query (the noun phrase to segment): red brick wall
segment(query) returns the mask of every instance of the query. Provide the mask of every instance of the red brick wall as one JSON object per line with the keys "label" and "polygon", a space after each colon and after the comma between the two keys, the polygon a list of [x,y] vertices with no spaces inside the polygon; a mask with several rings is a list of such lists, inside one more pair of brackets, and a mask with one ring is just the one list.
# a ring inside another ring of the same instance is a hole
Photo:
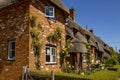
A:
{"label": "red brick wall", "polygon": [[[24,66],[28,66],[30,70],[34,70],[35,68],[35,59],[33,51],[31,44],[32,44],[32,40],[30,36],[30,32],[31,28],[30,23],[30,18],[34,13],[37,17],[36,28],[39,23],[43,23],[41,25],[43,30],[41,39],[44,41],[43,44],[41,51],[41,58],[40,56],[41,66],[42,70],[47,70],[51,71],[52,70],[57,71],[61,71],[60,66],[60,49],[60,44],[58,44],[50,42],[47,41],[47,36],[52,32],[58,27],[60,27],[62,31],[62,35],[61,44],[63,47],[65,43],[65,33],[64,16],[63,11],[58,8],[45,0],[41,2],[36,0],[32,2],[29,6],[29,2],[23,0],[21,2],[11,5],[0,10],[0,59],[1,57],[0,64],[0,78],[2,78],[4,80],[21,80],[22,68]],[[53,44],[57,46],[57,64],[53,65],[46,65],[45,62],[45,44],[47,44],[49,43]],[[8,52],[8,41],[10,41],[11,40],[16,40],[16,59],[13,61],[11,61],[7,60]],[[46,18],[44,13],[45,7],[46,6],[53,6],[55,7],[56,21],[52,21]]]}
{"label": "red brick wall", "polygon": [[[61,71],[60,66],[60,48],[61,50],[60,45],[61,44],[56,45],[58,44],[50,42],[47,41],[47,37],[51,32],[55,32],[53,31],[58,27],[60,27],[62,31],[62,40],[61,38],[62,42],[62,46],[64,46],[65,42],[65,30],[64,19],[64,15],[62,10],[61,10],[57,7],[53,5],[47,1],[45,0],[41,2],[35,1],[33,0],[33,2],[30,6],[30,18],[32,15],[36,15],[37,16],[36,27],[38,27],[38,24],[41,23],[42,28],[43,32],[41,33],[42,37],[41,39],[44,41],[43,44],[41,51],[41,55],[40,59],[41,63],[41,70],[51,71],[52,70],[57,71]],[[45,56],[46,53],[45,48],[45,44],[48,44],[49,43],[53,44],[57,46],[57,64],[53,65],[46,65],[45,63],[46,59],[45,61],[46,56],[45,58],[46,54]],[[55,12],[56,20],[54,21],[50,20],[47,18],[46,18],[44,13],[45,11],[45,6],[53,6],[55,8]],[[29,57],[30,55],[29,60],[29,67],[31,70],[35,69],[35,63],[34,65],[35,60],[34,55],[32,48],[29,49],[31,49],[30,52],[31,50]],[[30,40],[32,44],[32,39],[30,39]]]}
{"label": "red brick wall", "polygon": [[[28,65],[29,49],[29,29],[28,22],[29,16],[28,18],[29,11],[28,7],[29,7],[27,2],[19,2],[21,3],[14,4],[10,6],[4,8],[0,10],[0,52],[2,61],[1,59],[0,62],[0,76],[2,79],[3,80],[21,80],[19,79],[22,73],[22,67],[26,65]],[[8,56],[8,41],[10,41],[11,40],[16,40],[16,54],[15,54],[16,56],[14,61],[11,61],[7,60]]]}

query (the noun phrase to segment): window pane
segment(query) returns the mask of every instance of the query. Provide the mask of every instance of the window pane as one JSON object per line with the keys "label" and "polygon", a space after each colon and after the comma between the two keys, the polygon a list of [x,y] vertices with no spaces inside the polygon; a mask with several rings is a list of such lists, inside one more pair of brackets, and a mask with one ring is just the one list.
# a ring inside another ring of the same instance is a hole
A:
{"label": "window pane", "polygon": [[53,63],[51,62],[56,62],[56,47],[53,45],[50,44],[46,46],[46,62]]}
{"label": "window pane", "polygon": [[50,55],[46,55],[46,62],[50,62]]}
{"label": "window pane", "polygon": [[15,56],[15,51],[9,51],[9,58],[12,58],[12,60]]}
{"label": "window pane", "polygon": [[53,58],[52,62],[56,62],[56,56],[53,56]]}
{"label": "window pane", "polygon": [[45,9],[45,13],[47,17],[54,17],[54,8],[52,7],[46,7]]}
{"label": "window pane", "polygon": [[12,56],[15,57],[15,51],[12,51]]}
{"label": "window pane", "polygon": [[49,7],[49,11],[52,11],[53,13],[53,7]]}
{"label": "window pane", "polygon": [[11,44],[12,48],[10,49],[15,49],[15,42],[11,42],[13,43]]}
{"label": "window pane", "polygon": [[52,55],[55,55],[56,54],[55,49],[56,48],[52,48]]}
{"label": "window pane", "polygon": [[50,48],[46,48],[46,54],[49,55],[50,55]]}
{"label": "window pane", "polygon": [[50,15],[51,14],[47,11],[46,10],[46,15]]}
{"label": "window pane", "polygon": [[53,12],[49,12],[49,16],[53,16]]}
{"label": "window pane", "polygon": [[8,59],[14,59],[15,57],[15,43],[17,42],[13,41],[10,41],[8,47],[9,45],[8,52]]}

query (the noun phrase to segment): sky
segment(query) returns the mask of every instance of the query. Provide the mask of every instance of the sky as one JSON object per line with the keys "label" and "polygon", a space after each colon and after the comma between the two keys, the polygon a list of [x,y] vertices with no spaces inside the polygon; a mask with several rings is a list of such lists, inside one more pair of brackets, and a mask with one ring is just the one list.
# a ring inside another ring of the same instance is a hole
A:
{"label": "sky", "polygon": [[74,8],[76,11],[76,22],[81,25],[81,26],[85,28],[86,26],[87,25],[88,25],[88,29],[92,29],[94,30],[94,34],[99,37],[105,42],[109,45],[113,47],[115,50],[119,50],[120,48],[120,0],[62,0],[64,4],[65,4],[67,8]]}

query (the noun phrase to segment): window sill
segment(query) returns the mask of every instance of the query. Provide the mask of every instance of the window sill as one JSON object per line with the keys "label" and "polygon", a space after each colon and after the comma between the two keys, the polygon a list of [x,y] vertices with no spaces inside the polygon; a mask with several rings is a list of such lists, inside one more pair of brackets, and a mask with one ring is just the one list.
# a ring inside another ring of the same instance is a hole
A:
{"label": "window sill", "polygon": [[48,18],[50,21],[55,22],[56,22],[56,18],[54,17],[45,17]]}
{"label": "window sill", "polygon": [[49,65],[56,65],[58,63],[54,62],[47,62],[44,64]]}
{"label": "window sill", "polygon": [[15,59],[6,59],[9,61],[15,61]]}

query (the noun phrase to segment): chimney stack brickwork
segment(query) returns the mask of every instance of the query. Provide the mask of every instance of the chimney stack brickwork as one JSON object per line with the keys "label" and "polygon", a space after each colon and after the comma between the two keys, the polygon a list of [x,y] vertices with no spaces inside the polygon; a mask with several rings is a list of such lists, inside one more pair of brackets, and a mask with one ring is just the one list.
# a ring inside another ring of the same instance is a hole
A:
{"label": "chimney stack brickwork", "polygon": [[76,15],[75,10],[76,9],[73,8],[69,9],[70,15],[70,16],[73,20],[75,23],[76,19]]}

